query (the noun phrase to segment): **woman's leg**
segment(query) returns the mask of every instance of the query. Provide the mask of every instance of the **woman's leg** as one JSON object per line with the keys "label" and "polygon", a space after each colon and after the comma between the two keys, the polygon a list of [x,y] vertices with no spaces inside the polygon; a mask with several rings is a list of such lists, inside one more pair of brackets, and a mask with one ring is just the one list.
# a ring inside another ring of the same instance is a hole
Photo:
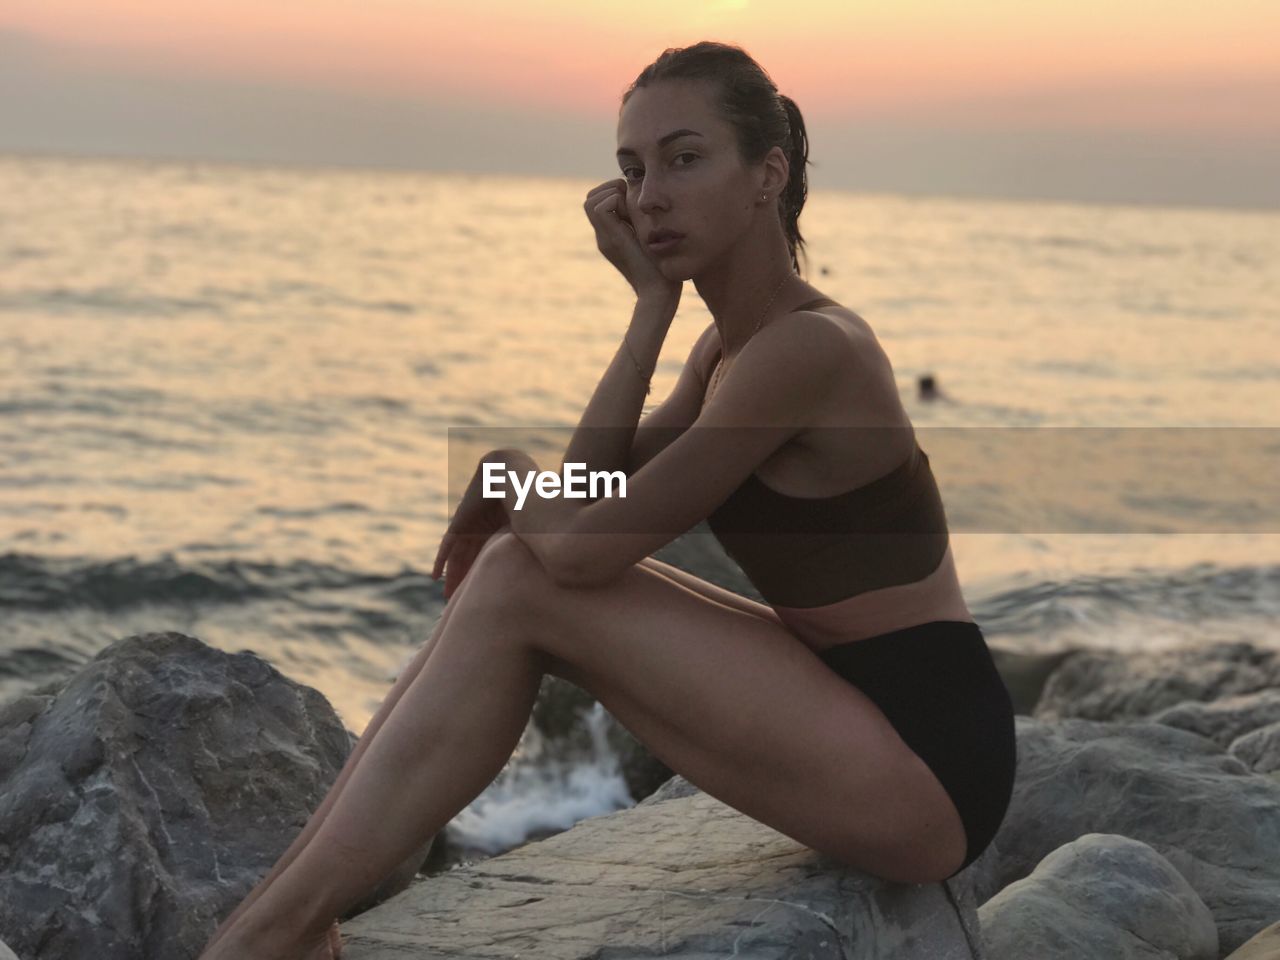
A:
{"label": "woman's leg", "polygon": [[524,730],[549,660],[539,652],[511,641],[521,631],[489,596],[476,599],[483,552],[462,587],[450,600],[452,610],[433,651],[385,721],[316,834],[215,947],[200,956],[214,960],[292,960],[347,907],[367,895],[400,860],[446,824],[492,782],[508,760]]}
{"label": "woman's leg", "polygon": [[313,840],[206,960],[291,960],[353,902],[367,894],[401,859],[469,803],[501,770],[525,727],[543,672],[555,672],[582,685],[673,769],[729,805],[830,856],[893,881],[923,882],[947,876],[966,854],[963,824],[939,782],[866,696],[834,673],[795,636],[762,618],[727,608],[638,565],[606,588],[576,590],[555,585],[517,537],[506,536],[475,563],[473,590],[456,596],[458,606],[426,665],[404,694]]}
{"label": "woman's leg", "polygon": [[327,816],[371,742],[402,695],[424,664],[443,628],[451,610],[447,605],[432,634],[409,665],[405,668],[375,715],[370,721],[322,803],[311,816],[305,827],[268,873],[221,923],[206,946],[206,951],[220,940],[239,918],[295,859],[311,840]]}
{"label": "woman's leg", "polygon": [[[371,720],[322,803],[288,849],[279,859],[269,872],[219,926],[204,949],[212,947],[293,861],[311,840],[342,792],[357,765],[386,719],[424,665],[456,604],[449,602],[432,633],[410,664],[405,668]],[[640,561],[640,565],[727,607],[741,610],[780,624],[780,620],[770,607],[713,584],[670,564],[650,557]],[[457,595],[472,581],[465,577]]]}
{"label": "woman's leg", "polygon": [[321,804],[312,815],[303,829],[269,872],[222,922],[204,948],[208,952],[296,858],[308,844],[317,832],[340,795],[369,746],[400,699],[424,666],[456,606],[456,600],[471,582],[469,578],[464,578],[462,584],[446,604],[442,614],[429,637],[409,664],[403,668],[399,677],[370,721]]}

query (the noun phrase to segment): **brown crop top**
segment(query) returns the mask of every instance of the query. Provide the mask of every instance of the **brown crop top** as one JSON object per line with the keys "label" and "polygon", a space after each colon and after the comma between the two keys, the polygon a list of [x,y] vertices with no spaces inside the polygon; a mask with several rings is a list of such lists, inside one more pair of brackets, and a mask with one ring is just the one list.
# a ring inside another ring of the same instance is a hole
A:
{"label": "brown crop top", "polygon": [[915,441],[909,457],[892,471],[858,488],[826,498],[788,496],[766,485],[753,472],[707,519],[713,534],[770,604],[798,608],[825,606],[874,589],[919,581],[937,569],[949,544],[946,519],[940,494],[926,454]]}

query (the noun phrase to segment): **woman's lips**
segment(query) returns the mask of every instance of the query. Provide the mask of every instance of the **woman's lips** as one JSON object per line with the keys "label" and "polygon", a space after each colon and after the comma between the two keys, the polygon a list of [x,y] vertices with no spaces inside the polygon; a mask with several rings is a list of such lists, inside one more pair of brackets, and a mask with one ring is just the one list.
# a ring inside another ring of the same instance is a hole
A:
{"label": "woman's lips", "polygon": [[678,235],[671,235],[655,241],[651,241],[648,245],[648,250],[652,253],[658,254],[667,252],[675,248],[685,237]]}

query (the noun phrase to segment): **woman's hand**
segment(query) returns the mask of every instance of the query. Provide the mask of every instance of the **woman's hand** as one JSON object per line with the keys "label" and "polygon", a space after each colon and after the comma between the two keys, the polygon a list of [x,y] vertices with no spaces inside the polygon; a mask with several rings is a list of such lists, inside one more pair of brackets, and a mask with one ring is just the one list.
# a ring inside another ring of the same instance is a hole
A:
{"label": "woman's hand", "polygon": [[484,545],[493,534],[508,525],[502,499],[483,498],[483,466],[488,457],[481,459],[442,540],[433,566],[432,579],[439,580],[443,571],[445,576],[444,597],[448,600],[456,591]]}
{"label": "woman's hand", "polygon": [[638,296],[658,296],[678,299],[683,287],[683,280],[670,280],[663,275],[656,262],[649,254],[630,220],[626,206],[626,180],[619,178],[602,183],[588,192],[584,207],[590,222],[595,229],[598,249],[619,271],[632,287]]}

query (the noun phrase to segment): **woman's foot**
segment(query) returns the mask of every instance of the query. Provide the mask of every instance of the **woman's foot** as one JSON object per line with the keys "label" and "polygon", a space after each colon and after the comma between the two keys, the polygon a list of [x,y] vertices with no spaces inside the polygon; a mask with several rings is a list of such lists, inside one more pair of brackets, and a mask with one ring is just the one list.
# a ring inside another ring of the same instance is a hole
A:
{"label": "woman's foot", "polygon": [[337,960],[332,944],[340,944],[336,922],[332,927],[300,946],[285,947],[283,942],[272,943],[273,937],[269,935],[246,938],[234,930],[227,933],[215,946],[201,954],[199,960],[277,960]]}
{"label": "woman's foot", "polygon": [[338,960],[342,950],[342,942],[339,930],[339,923],[335,920],[327,930],[325,942],[312,948],[312,952],[307,956],[306,960]]}
{"label": "woman's foot", "polygon": [[310,952],[306,954],[305,960],[336,960],[336,955],[333,951],[331,942],[327,937],[324,941],[312,947]]}

